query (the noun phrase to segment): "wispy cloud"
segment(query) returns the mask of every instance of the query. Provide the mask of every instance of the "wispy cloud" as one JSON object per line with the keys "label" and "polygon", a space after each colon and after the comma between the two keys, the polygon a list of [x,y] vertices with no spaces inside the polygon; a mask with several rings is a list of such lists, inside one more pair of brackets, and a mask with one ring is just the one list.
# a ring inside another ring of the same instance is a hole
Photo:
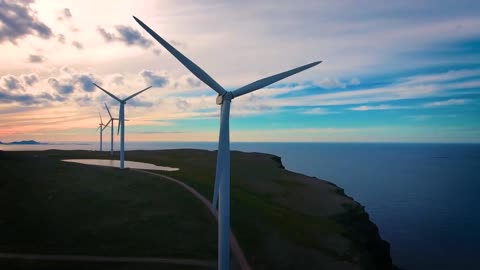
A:
{"label": "wispy cloud", "polygon": [[302,112],[302,114],[319,115],[325,115],[337,113],[338,112],[334,112],[325,108],[313,108]]}
{"label": "wispy cloud", "polygon": [[82,50],[84,48],[83,44],[77,41],[72,41],[72,45],[76,48],[80,50]]}
{"label": "wispy cloud", "polygon": [[152,41],[146,38],[137,30],[129,26],[120,25],[115,26],[116,33],[109,32],[105,28],[98,26],[97,31],[103,38],[107,42],[113,42],[115,41],[120,42],[128,46],[138,46],[142,48],[147,49],[153,45]]}
{"label": "wispy cloud", "polygon": [[433,74],[426,74],[411,76],[401,79],[404,84],[416,84],[435,83],[439,83],[457,80],[463,79],[471,77],[480,77],[480,69],[462,69],[460,70],[451,70],[446,72]]}
{"label": "wispy cloud", "polygon": [[45,57],[40,55],[30,54],[28,60],[31,63],[43,63],[45,59]]}
{"label": "wispy cloud", "polygon": [[404,106],[386,105],[377,105],[373,106],[363,105],[361,106],[349,108],[349,110],[358,111],[362,111],[381,110],[392,110],[405,109],[412,108],[408,106]]}
{"label": "wispy cloud", "polygon": [[431,115],[408,115],[410,116],[406,116],[405,118],[414,120],[415,121],[424,121],[432,119],[434,117]]}
{"label": "wispy cloud", "polygon": [[346,87],[346,83],[342,82],[337,78],[328,77],[326,78],[320,79],[317,83],[320,87],[328,89],[339,88],[344,88]]}
{"label": "wispy cloud", "polygon": [[[314,94],[297,97],[290,97],[283,99],[274,99],[273,104],[277,106],[325,106],[346,105],[375,103],[389,101],[430,98],[435,98],[448,97],[468,93],[474,94],[480,85],[480,73],[479,76],[466,81],[452,82],[445,82],[415,83],[394,83],[380,87],[366,88],[355,90],[337,91],[329,93],[324,93],[318,92]],[[375,109],[388,109],[387,105]],[[365,109],[371,109],[368,107],[362,107]],[[376,108],[372,105],[372,109]],[[453,101],[458,103],[459,101]]]}
{"label": "wispy cloud", "polygon": [[435,107],[440,107],[456,105],[463,105],[471,101],[468,99],[447,99],[449,100],[442,101],[438,101],[424,104],[423,106],[428,108]]}

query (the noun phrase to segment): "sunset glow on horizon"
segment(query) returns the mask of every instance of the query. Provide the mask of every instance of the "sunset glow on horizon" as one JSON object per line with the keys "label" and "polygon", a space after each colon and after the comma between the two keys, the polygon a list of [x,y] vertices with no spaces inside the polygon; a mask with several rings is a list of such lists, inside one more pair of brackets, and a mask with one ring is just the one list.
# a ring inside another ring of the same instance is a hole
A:
{"label": "sunset glow on horizon", "polygon": [[[309,1],[241,1],[227,2],[205,1],[103,1],[0,1],[0,116],[0,142],[34,139],[43,142],[97,142],[98,112],[106,123],[109,119],[103,103],[108,104],[114,117],[118,117],[118,102],[93,86],[93,81],[119,97],[126,97],[150,85],[152,89],[126,102],[126,141],[218,141],[219,106],[215,104],[216,94],[193,75],[139,26],[131,16],[137,16],[216,79],[222,86],[232,90],[267,76],[318,60],[324,61],[320,65],[279,82],[265,89],[236,98],[232,106],[231,131],[232,141],[290,142],[405,142],[480,143],[480,22],[478,1],[462,1],[449,4],[445,1],[410,1],[392,2],[387,6],[381,1],[368,1],[368,7],[358,1],[327,2]],[[109,138],[109,127],[104,134]]]}

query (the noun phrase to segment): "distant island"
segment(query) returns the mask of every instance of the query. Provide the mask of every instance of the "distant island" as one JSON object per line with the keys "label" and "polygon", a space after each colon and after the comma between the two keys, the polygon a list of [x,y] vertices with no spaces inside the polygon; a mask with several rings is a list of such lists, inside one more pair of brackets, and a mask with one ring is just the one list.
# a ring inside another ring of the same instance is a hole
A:
{"label": "distant island", "polygon": [[22,141],[16,141],[8,143],[6,143],[0,142],[0,144],[11,145],[45,145],[49,143],[44,143],[38,142],[34,140],[24,140]]}

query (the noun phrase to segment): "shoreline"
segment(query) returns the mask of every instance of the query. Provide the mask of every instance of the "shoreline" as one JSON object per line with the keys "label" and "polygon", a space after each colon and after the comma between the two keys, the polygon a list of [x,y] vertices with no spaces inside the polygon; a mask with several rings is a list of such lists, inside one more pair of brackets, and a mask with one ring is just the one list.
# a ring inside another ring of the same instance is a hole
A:
{"label": "shoreline", "polygon": [[[286,170],[279,156],[260,153],[232,151],[232,227],[253,269],[260,266],[279,265],[302,267],[313,263],[326,269],[383,269],[395,269],[391,261],[389,244],[380,238],[377,227],[370,219],[363,206],[344,193],[343,189],[332,183],[327,181]],[[171,166],[177,164],[181,169],[177,172],[162,172],[162,174],[184,181],[206,197],[210,197],[216,155],[216,151],[189,149],[153,150],[128,151],[127,156],[128,160],[150,163],[163,166]],[[51,162],[64,158],[92,157],[104,159],[110,159],[110,154],[91,151],[47,150],[39,151],[0,152],[1,160],[6,156],[27,156],[34,159],[46,159]],[[273,232],[255,240],[265,228]],[[252,223],[244,218],[247,214],[258,218]],[[272,243],[275,247],[275,256],[270,255]],[[113,167],[99,170],[120,171]],[[304,259],[316,253],[315,258]],[[300,231],[299,235],[293,231]],[[255,177],[250,172],[255,172]]]}

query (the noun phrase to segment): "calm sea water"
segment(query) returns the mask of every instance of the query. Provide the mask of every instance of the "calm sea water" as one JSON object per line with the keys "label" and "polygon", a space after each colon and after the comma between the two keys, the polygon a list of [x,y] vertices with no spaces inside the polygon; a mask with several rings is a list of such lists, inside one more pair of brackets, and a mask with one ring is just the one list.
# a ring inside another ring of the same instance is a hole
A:
{"label": "calm sea water", "polygon": [[[231,148],[243,151],[271,153],[282,157],[283,162],[287,169],[334,182],[365,206],[373,221],[378,225],[382,237],[391,243],[391,250],[394,263],[403,268],[413,270],[419,269],[426,270],[457,269],[472,270],[480,269],[480,263],[477,258],[480,250],[480,195],[480,177],[478,173],[480,169],[480,145],[444,144],[372,144],[350,143],[233,143]],[[216,149],[216,143],[141,143],[129,142],[126,146],[127,150],[142,149],[166,149],[185,148]],[[40,150],[49,148],[64,149],[85,149],[92,150],[98,147],[94,144],[87,145],[0,146],[4,150]]]}

